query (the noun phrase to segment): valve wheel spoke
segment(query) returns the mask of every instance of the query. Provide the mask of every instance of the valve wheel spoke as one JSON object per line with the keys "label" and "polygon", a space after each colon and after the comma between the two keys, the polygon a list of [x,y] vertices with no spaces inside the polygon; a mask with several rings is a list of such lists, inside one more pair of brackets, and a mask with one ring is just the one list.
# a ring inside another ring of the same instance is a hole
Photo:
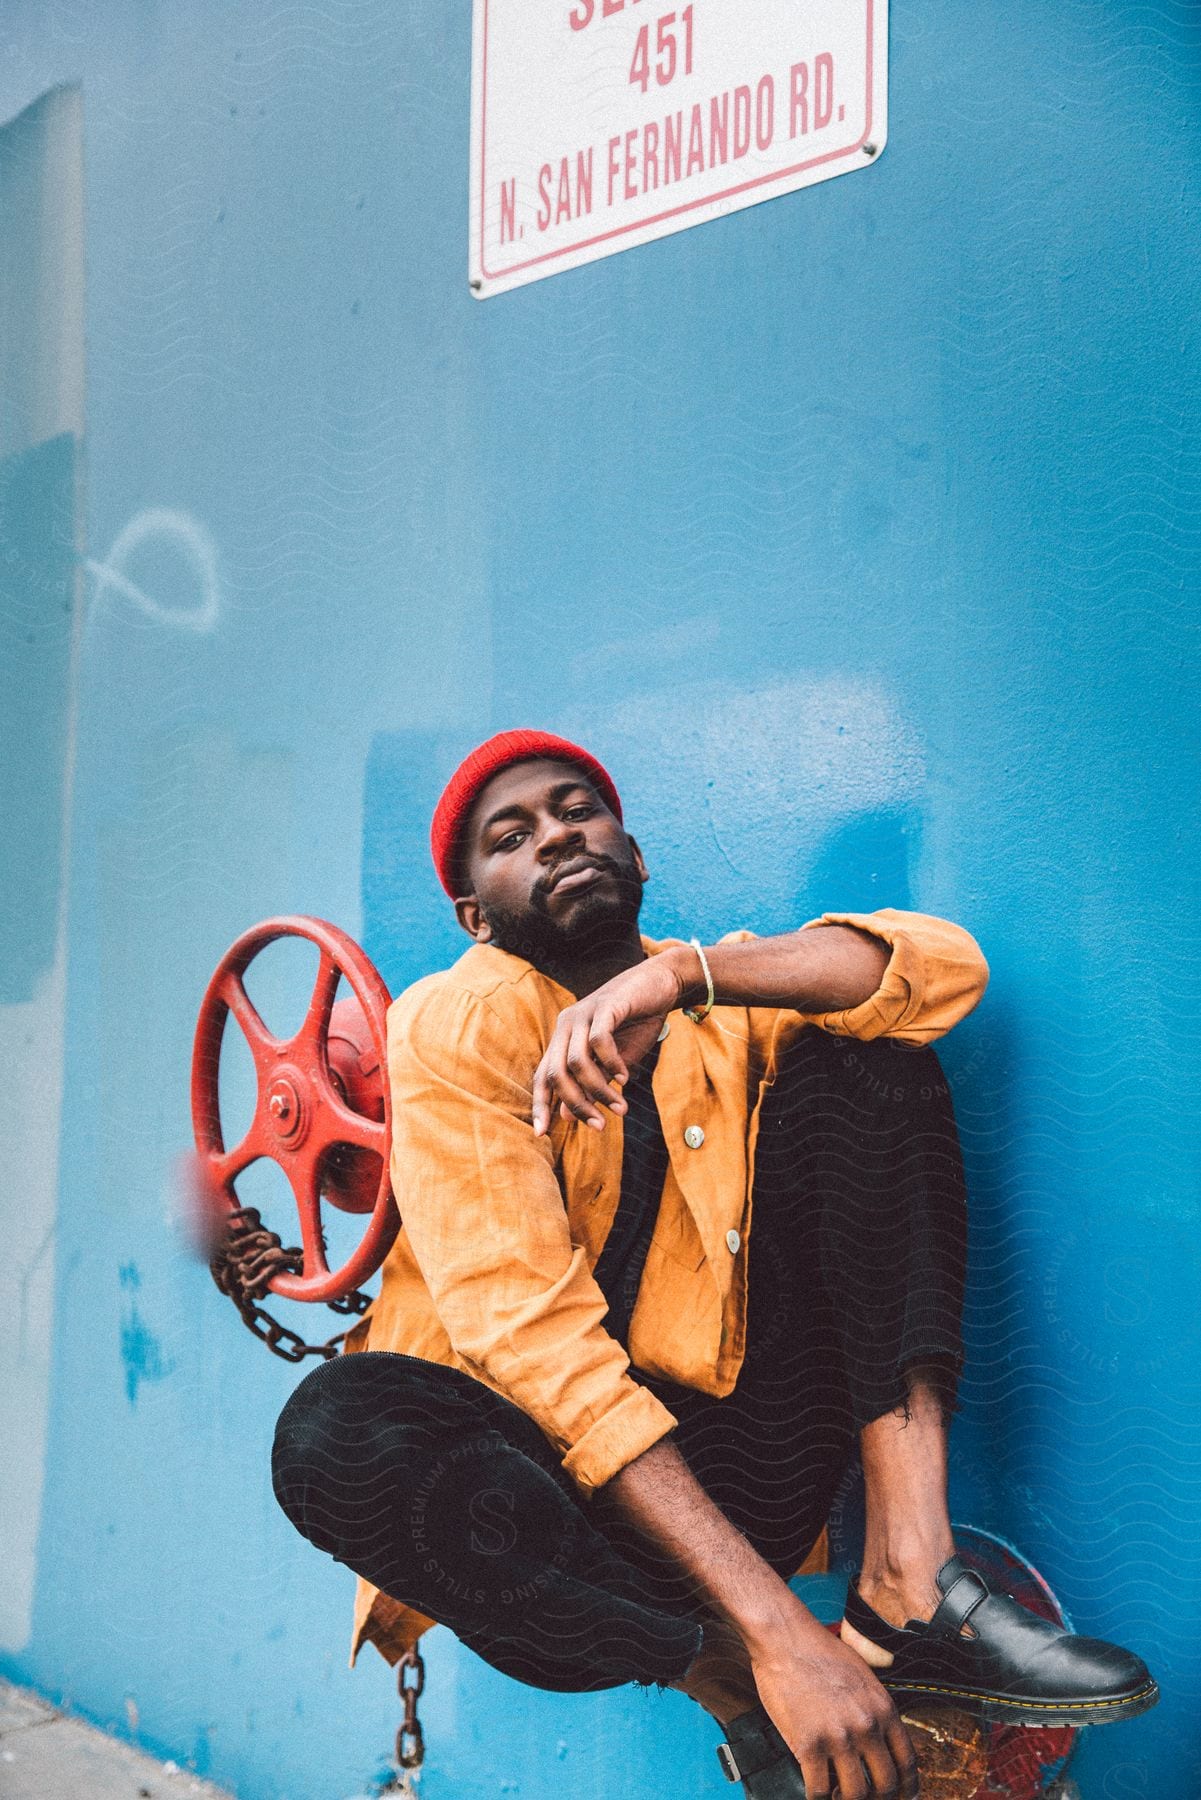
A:
{"label": "valve wheel spoke", "polygon": [[304,1257],[303,1274],[306,1279],[328,1273],[321,1221],[319,1167],[320,1156],[311,1146],[307,1146],[303,1157],[290,1158],[284,1166],[297,1204]]}
{"label": "valve wheel spoke", "polygon": [[388,1132],[384,1122],[371,1119],[346,1105],[327,1078],[322,1084],[321,1104],[314,1121],[322,1152],[334,1145],[346,1144],[372,1151],[386,1161],[388,1153]]}
{"label": "valve wheel spoke", "polygon": [[215,1182],[221,1186],[227,1186],[252,1163],[265,1154],[258,1138],[258,1123],[257,1118],[239,1144],[232,1149],[211,1155],[211,1168]]}
{"label": "valve wheel spoke", "polygon": [[[232,945],[209,983],[197,1024],[192,1063],[192,1116],[197,1148],[206,1163],[206,1186],[213,1190],[211,1211],[236,1217],[244,1211],[234,1183],[258,1159],[274,1160],[287,1179],[296,1211],[300,1249],[266,1284],[291,1299],[334,1299],[360,1285],[380,1265],[400,1226],[389,1177],[390,1137],[384,1038],[388,991],[359,947],[342,932],[322,921],[300,916],[270,920],[244,934]],[[304,940],[318,951],[312,984],[299,1029],[276,1037],[246,990],[249,968],[263,949],[281,937]],[[228,1148],[222,1128],[219,1073],[223,1037],[231,1017],[236,1020],[250,1051],[258,1082],[254,1117],[240,1142]],[[339,1268],[331,1268],[323,1230],[323,1184],[329,1203],[341,1212],[370,1214],[360,1241]],[[339,1008],[336,997],[343,982],[352,996]],[[260,1288],[265,1277],[261,1268],[253,1274]]]}
{"label": "valve wheel spoke", "polygon": [[341,975],[341,969],[328,951],[322,948],[315,984],[304,1020],[293,1042],[296,1047],[313,1047],[323,1045],[328,1029],[336,991]]}
{"label": "valve wheel spoke", "polygon": [[239,1024],[250,1048],[256,1067],[260,1071],[281,1053],[282,1043],[268,1029],[250,998],[238,973],[230,971],[221,987],[221,997]]}

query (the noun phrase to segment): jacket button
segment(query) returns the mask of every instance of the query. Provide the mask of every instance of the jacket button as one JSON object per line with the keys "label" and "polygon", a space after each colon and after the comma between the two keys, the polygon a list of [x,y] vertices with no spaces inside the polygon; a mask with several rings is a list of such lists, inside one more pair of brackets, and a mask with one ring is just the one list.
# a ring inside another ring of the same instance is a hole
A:
{"label": "jacket button", "polygon": [[684,1140],[687,1146],[692,1149],[698,1149],[703,1145],[705,1136],[703,1129],[697,1124],[687,1126],[684,1132]]}
{"label": "jacket button", "polygon": [[740,1248],[741,1241],[740,1236],[737,1230],[731,1229],[726,1233],[726,1241],[728,1248],[732,1254],[736,1255]]}

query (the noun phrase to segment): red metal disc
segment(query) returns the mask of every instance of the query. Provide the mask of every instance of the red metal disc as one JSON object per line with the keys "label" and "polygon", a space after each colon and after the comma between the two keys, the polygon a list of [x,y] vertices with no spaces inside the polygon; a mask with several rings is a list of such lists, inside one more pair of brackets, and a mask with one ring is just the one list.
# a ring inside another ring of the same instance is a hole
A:
{"label": "red metal disc", "polygon": [[[343,1298],[379,1269],[401,1224],[389,1177],[391,1112],[386,1070],[386,1012],[390,1002],[388,990],[366,954],[345,932],[318,918],[293,916],[265,921],[243,934],[223,957],[206,990],[197,1024],[192,1069],[192,1105],[195,1140],[205,1184],[231,1210],[239,1205],[233,1182],[253,1161],[269,1156],[284,1170],[296,1202],[303,1253],[303,1272],[277,1276],[270,1290],[284,1298],[320,1302]],[[242,977],[253,960],[268,945],[284,937],[301,937],[316,945],[320,954],[317,976],[303,1022],[292,1038],[278,1039],[267,1028],[247,994]],[[218,1077],[225,1026],[231,1012],[247,1039],[257,1074],[257,1101],[251,1126],[237,1147],[226,1148],[220,1117]],[[321,1223],[322,1197],[345,1211],[371,1214],[356,1251],[336,1270],[328,1267]],[[345,977],[355,1001],[339,1001],[331,1058],[331,1021],[339,978]],[[379,1159],[373,1187],[370,1171]]]}

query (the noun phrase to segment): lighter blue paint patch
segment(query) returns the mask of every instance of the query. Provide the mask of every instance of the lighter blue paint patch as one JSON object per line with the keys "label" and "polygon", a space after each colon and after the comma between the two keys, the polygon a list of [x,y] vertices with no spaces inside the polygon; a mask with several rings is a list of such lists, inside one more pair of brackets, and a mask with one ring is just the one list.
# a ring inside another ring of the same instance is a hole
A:
{"label": "lighter blue paint patch", "polygon": [[75,439],[65,434],[22,454],[0,458],[0,767],[5,770],[4,879],[0,886],[0,1004],[24,1003],[33,998],[38,980],[52,965],[59,921],[70,692],[73,613],[73,516],[78,469]]}

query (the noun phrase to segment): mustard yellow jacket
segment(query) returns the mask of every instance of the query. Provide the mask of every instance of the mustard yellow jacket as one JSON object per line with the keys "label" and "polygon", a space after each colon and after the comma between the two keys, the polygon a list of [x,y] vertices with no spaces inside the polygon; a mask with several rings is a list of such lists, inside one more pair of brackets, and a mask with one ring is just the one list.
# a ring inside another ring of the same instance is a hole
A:
{"label": "mustard yellow jacket", "polygon": [[[719,1397],[732,1391],[744,1356],[748,1246],[752,1231],[752,1171],[761,1102],[781,1052],[806,1024],[863,1041],[883,1036],[919,1046],[939,1038],[975,1006],[988,983],[988,966],[970,934],[953,924],[927,915],[886,909],[868,914],[830,913],[810,922],[859,926],[890,945],[890,959],[877,992],[855,1009],[812,1016],[789,1009],[717,1006],[700,1025],[674,1012],[654,1073],[653,1088],[671,1160],[629,1334],[629,1356],[605,1328],[606,1301],[591,1274],[618,1207],[623,1123],[612,1115],[601,1133],[557,1119],[548,1136],[535,1139],[531,1122],[531,1081],[559,1014],[575,997],[523,959],[491,946],[472,945],[453,967],[418,981],[392,1004],[387,1019],[392,1115],[391,1173],[404,1225],[384,1266],[380,1295],[346,1347],[401,1352],[464,1370],[529,1413],[561,1454],[565,1470],[585,1493],[598,1488],[674,1427],[674,1415],[630,1374],[630,1365]],[[351,1660],[366,1639],[393,1663],[432,1621],[359,1580]],[[652,955],[674,940],[642,941]]]}

